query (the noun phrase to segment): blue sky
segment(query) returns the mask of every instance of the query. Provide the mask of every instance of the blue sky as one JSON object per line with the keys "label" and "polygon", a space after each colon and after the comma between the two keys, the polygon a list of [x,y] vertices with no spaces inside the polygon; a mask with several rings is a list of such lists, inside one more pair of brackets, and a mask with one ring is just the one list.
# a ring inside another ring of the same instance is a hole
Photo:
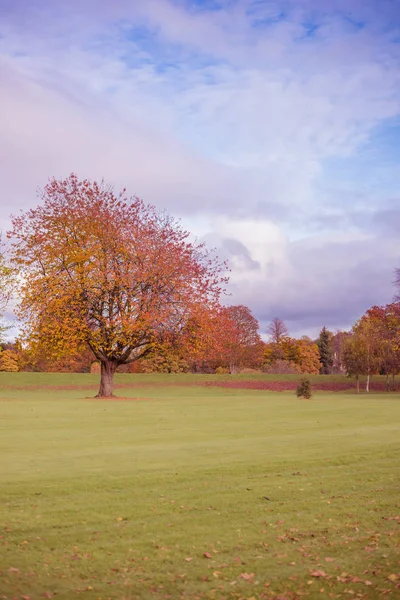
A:
{"label": "blue sky", "polygon": [[269,2],[261,0],[154,0],[140,1],[72,0],[68,3],[52,0],[0,0],[0,151],[3,191],[0,213],[1,228],[8,228],[9,214],[36,204],[35,191],[51,176],[62,177],[75,170],[80,177],[105,178],[181,218],[190,231],[216,246],[232,267],[229,303],[246,303],[261,322],[262,330],[275,315],[287,321],[291,334],[315,334],[324,324],[332,329],[348,328],[370,305],[389,302],[394,294],[393,271],[400,266],[399,228],[400,224],[400,4],[394,0],[277,0]]}

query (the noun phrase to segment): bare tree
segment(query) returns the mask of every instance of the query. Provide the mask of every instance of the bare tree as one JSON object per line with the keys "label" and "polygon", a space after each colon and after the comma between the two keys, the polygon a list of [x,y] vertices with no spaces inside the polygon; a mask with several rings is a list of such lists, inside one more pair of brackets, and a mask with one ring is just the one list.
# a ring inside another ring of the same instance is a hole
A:
{"label": "bare tree", "polygon": [[286,337],[288,336],[288,330],[283,320],[275,317],[269,325],[267,329],[267,333],[268,333],[272,342],[278,344]]}
{"label": "bare tree", "polygon": [[8,264],[6,257],[6,248],[0,232],[0,340],[8,328],[1,319],[11,298],[14,287],[14,281],[15,279],[13,271]]}
{"label": "bare tree", "polygon": [[395,269],[395,279],[394,283],[397,289],[398,289],[398,293],[396,294],[394,299],[396,302],[400,302],[400,268],[396,268],[398,269]]}

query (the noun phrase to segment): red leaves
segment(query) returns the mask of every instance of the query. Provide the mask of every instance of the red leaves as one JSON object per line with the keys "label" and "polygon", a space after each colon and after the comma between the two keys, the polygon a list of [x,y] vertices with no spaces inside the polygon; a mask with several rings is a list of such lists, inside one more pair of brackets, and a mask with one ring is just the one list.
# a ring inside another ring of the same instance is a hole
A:
{"label": "red leaves", "polygon": [[262,364],[264,346],[258,333],[259,325],[257,320],[252,314],[249,308],[242,305],[221,308],[214,321],[211,350],[208,355],[208,359],[213,367],[222,367],[232,371],[241,367],[258,367]]}
{"label": "red leaves", "polygon": [[313,577],[318,578],[322,578],[327,576],[327,574],[322,570],[318,569],[310,572],[310,575]]}
{"label": "red leaves", "polygon": [[27,337],[43,344],[56,355],[70,354],[84,344],[88,345],[98,360],[123,364],[144,356],[153,344],[181,333],[196,312],[205,314],[217,308],[222,289],[226,282],[226,266],[200,244],[188,243],[188,235],[174,219],[135,197],[127,198],[124,192],[116,196],[110,186],[86,180],[80,181],[74,173],[64,180],[51,180],[40,195],[43,204],[13,219],[13,259],[25,276],[20,295],[22,299],[19,314],[28,321]]}

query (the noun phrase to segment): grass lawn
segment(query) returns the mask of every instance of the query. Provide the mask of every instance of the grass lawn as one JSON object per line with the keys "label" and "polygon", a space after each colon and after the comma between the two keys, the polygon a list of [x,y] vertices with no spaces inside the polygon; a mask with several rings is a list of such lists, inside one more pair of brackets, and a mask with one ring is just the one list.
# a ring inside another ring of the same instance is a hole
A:
{"label": "grass lawn", "polygon": [[[171,384],[181,381],[190,384],[190,378],[119,376],[121,395],[132,399],[105,401],[91,399],[98,377],[87,375],[0,374],[0,599],[59,599],[112,600],[196,598],[225,599],[363,598],[400,597],[400,485],[400,394],[315,394],[310,401],[298,400],[294,394]],[[138,387],[128,387],[129,381],[147,383]]]}

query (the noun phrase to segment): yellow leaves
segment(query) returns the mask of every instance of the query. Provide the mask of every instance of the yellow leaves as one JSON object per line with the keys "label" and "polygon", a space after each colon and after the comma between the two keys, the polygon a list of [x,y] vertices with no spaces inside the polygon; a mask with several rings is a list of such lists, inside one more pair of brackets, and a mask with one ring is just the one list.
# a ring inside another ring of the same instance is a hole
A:
{"label": "yellow leaves", "polygon": [[13,218],[13,258],[23,271],[24,281],[21,287],[20,316],[25,320],[30,337],[34,337],[45,351],[61,358],[87,343],[98,358],[127,362],[131,354],[165,332],[180,332],[195,310],[206,313],[218,304],[226,268],[202,246],[188,243],[188,235],[169,215],[162,215],[136,198],[128,198],[124,191],[119,197],[103,184],[79,179],[73,174],[63,180],[51,180],[41,195],[42,204],[20,216]]}
{"label": "yellow leaves", "polygon": [[12,350],[6,350],[0,353],[0,371],[9,372],[18,372],[19,368],[19,358],[18,353]]}
{"label": "yellow leaves", "polygon": [[393,581],[391,582],[395,582],[400,579],[400,575],[398,575],[393,573],[388,576],[388,580]]}

